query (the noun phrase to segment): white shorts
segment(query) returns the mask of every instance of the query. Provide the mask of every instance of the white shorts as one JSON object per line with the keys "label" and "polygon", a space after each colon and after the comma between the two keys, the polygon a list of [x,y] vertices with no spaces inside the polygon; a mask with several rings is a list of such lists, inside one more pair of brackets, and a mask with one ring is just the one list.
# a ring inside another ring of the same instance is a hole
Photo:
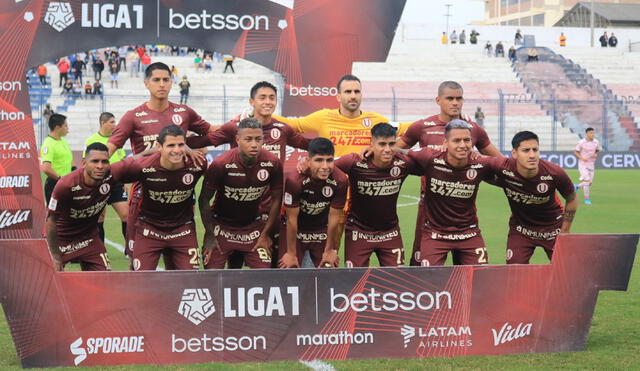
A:
{"label": "white shorts", "polygon": [[595,171],[594,165],[586,165],[579,162],[578,166],[580,177],[579,179],[582,181],[593,182],[594,174],[594,169]]}

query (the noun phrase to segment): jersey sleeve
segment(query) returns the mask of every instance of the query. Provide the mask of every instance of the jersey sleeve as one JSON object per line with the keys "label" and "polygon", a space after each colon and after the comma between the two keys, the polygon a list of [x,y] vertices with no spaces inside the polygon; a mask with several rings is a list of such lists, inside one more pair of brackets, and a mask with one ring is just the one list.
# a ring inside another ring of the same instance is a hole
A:
{"label": "jersey sleeve", "polygon": [[69,184],[68,185],[64,178],[55,185],[48,206],[48,213],[54,213],[60,215],[68,212],[69,208],[68,207],[71,203],[71,188]]}
{"label": "jersey sleeve", "polygon": [[272,191],[275,190],[282,190],[283,188],[283,171],[281,162],[279,160],[275,160],[277,161],[273,161],[277,164],[272,169],[272,173],[270,179],[270,184],[269,184]]}
{"label": "jersey sleeve", "polygon": [[197,112],[190,108],[188,108],[188,115],[189,125],[188,130],[192,131],[202,136],[206,135],[209,131],[211,125],[200,116]]}
{"label": "jersey sleeve", "polygon": [[[401,138],[408,146],[409,148],[414,146],[418,142],[420,138],[422,126],[420,122],[416,121],[408,126]],[[406,125],[408,124],[403,124]]]}
{"label": "jersey sleeve", "polygon": [[349,175],[351,169],[355,163],[356,162],[354,159],[355,154],[347,154],[336,159],[335,162],[335,166],[343,172],[348,175]]}
{"label": "jersey sleeve", "polygon": [[134,114],[132,111],[125,113],[114,130],[112,135],[107,142],[115,146],[117,148],[122,148],[127,140],[131,137],[134,127],[134,120],[133,122]]}
{"label": "jersey sleeve", "polygon": [[474,124],[474,129],[475,129],[472,135],[475,137],[475,146],[480,150],[485,148],[491,144],[491,142],[487,133],[485,129],[476,124],[475,126]]}
{"label": "jersey sleeve", "polygon": [[408,156],[415,164],[414,171],[410,174],[415,175],[420,175],[418,176],[424,175],[427,164],[431,161],[433,157],[435,157],[432,150],[426,147],[415,150],[409,151]]}
{"label": "jersey sleeve", "polygon": [[297,176],[293,173],[289,176],[288,176],[285,182],[284,205],[289,208],[294,208],[299,207],[300,199],[302,188]]}
{"label": "jersey sleeve", "polygon": [[218,183],[219,183],[223,176],[223,166],[221,161],[215,161],[218,159],[214,160],[204,173],[203,187],[205,187],[210,190],[217,190]]}
{"label": "jersey sleeve", "polygon": [[397,136],[401,138],[403,137],[408,130],[412,124],[413,123],[403,123],[397,122],[399,123],[392,123],[393,126],[397,128]]}
{"label": "jersey sleeve", "polygon": [[118,182],[123,184],[135,182],[140,180],[141,174],[141,170],[140,166],[137,161],[133,158],[128,158],[111,165],[111,174],[114,178]]}
{"label": "jersey sleeve", "polygon": [[327,110],[321,110],[313,113],[307,116],[298,118],[294,118],[292,119],[274,115],[273,117],[277,120],[288,125],[292,128],[297,132],[300,133],[317,132],[319,128],[323,123],[326,115]]}
{"label": "jersey sleeve", "polygon": [[341,174],[341,178],[337,179],[338,186],[335,194],[330,206],[337,209],[342,209],[345,207],[348,189],[348,181],[347,177],[343,174]]}
{"label": "jersey sleeve", "polygon": [[50,144],[52,143],[48,140],[45,140],[41,148],[41,162],[44,163],[46,162],[53,163],[54,159],[54,151],[55,147]]}
{"label": "jersey sleeve", "polygon": [[567,197],[575,191],[575,189],[572,181],[568,175],[565,170],[558,166],[554,168],[554,177],[556,188],[566,201]]}
{"label": "jersey sleeve", "polygon": [[310,139],[306,138],[292,129],[290,126],[286,126],[287,132],[287,145],[292,147],[300,149],[307,150],[309,145]]}
{"label": "jersey sleeve", "polygon": [[406,161],[407,165],[408,174],[420,176],[424,173],[421,167],[415,159],[411,157],[407,156],[403,159]]}
{"label": "jersey sleeve", "polygon": [[575,151],[579,153],[580,153],[580,152],[582,148],[582,140],[580,140],[576,146]]}

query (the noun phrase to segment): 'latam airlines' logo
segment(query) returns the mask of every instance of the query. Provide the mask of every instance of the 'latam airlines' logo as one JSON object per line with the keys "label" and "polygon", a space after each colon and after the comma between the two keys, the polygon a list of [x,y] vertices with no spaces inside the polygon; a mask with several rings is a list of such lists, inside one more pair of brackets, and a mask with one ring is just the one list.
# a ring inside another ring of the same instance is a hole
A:
{"label": "'latam airlines' logo", "polygon": [[405,324],[401,329],[401,336],[403,336],[404,348],[408,348],[407,347],[411,339],[416,336],[416,331],[414,327],[410,326],[409,326]]}
{"label": "'latam airlines' logo", "polygon": [[75,22],[75,19],[71,7],[70,3],[66,2],[50,2],[46,13],[44,17],[44,21],[51,26],[57,31],[60,32]]}
{"label": "'latam airlines' logo", "polygon": [[199,325],[203,321],[214,313],[215,313],[215,308],[209,289],[205,288],[199,289],[184,289],[182,297],[178,309],[178,313],[182,315],[195,325]]}

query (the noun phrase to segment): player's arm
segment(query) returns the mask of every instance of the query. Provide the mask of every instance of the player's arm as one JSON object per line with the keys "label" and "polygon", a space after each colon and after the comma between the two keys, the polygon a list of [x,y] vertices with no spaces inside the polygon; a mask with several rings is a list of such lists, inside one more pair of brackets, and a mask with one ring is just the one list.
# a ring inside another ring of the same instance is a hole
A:
{"label": "player's arm", "polygon": [[570,229],[577,210],[578,204],[578,200],[575,192],[571,192],[565,199],[565,209],[563,222],[561,228],[561,233],[570,233]]}
{"label": "player's arm", "polygon": [[107,143],[107,147],[109,151],[109,159],[117,149],[122,148],[127,140],[129,140],[133,132],[134,126],[134,114],[130,111],[122,116],[118,124],[115,128]]}
{"label": "player's arm", "polygon": [[331,207],[329,211],[327,233],[327,240],[319,267],[338,267],[339,263],[339,259],[338,252],[340,244],[339,237],[340,239],[339,230],[339,222],[344,209]]}
{"label": "player's arm", "polygon": [[271,198],[272,202],[270,208],[267,221],[261,233],[261,234],[252,250],[255,251],[261,248],[265,249],[267,251],[271,251],[272,247],[272,241],[269,235],[279,217],[279,212],[281,208],[282,196],[282,187],[275,189],[271,189]]}
{"label": "player's arm", "polygon": [[278,268],[298,268],[299,266],[297,255],[297,240],[299,207],[287,207],[286,210],[287,221],[286,226],[286,252],[279,261]]}
{"label": "player's arm", "polygon": [[115,163],[111,165],[111,174],[116,181],[122,184],[132,183],[141,180],[142,176],[142,169],[139,165],[134,158],[127,158]]}
{"label": "player's arm", "polygon": [[205,266],[209,261],[213,250],[219,248],[215,236],[214,229],[215,227],[213,221],[210,203],[211,199],[215,196],[215,190],[209,186],[204,185],[203,183],[198,201],[198,205],[201,217],[201,219],[205,232],[203,241],[202,252],[203,259]]}
{"label": "player's arm", "polygon": [[490,143],[486,146],[480,149],[479,150],[480,153],[486,156],[497,157],[504,157],[504,155],[498,150],[496,146]]}
{"label": "player's arm", "polygon": [[57,173],[53,168],[50,162],[46,161],[48,162],[43,162],[40,166],[40,170],[48,177],[55,180],[59,179],[60,177]]}
{"label": "player's arm", "polygon": [[276,115],[271,116],[279,121],[288,125],[292,128],[298,133],[317,132],[319,128],[324,122],[325,113],[323,112],[326,110],[320,110],[306,116],[298,118],[288,118]]}
{"label": "player's arm", "polygon": [[57,234],[57,228],[56,226],[57,214],[49,212],[46,221],[46,237],[48,245],[53,261],[53,266],[56,271],[63,271],[63,265],[61,261],[61,253],[59,249]]}

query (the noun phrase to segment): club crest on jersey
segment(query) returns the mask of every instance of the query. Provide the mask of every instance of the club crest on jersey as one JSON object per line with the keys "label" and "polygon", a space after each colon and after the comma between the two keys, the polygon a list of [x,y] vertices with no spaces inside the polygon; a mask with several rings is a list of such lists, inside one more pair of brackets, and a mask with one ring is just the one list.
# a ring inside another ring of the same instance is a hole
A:
{"label": "club crest on jersey", "polygon": [[257,173],[257,177],[260,181],[264,181],[268,179],[269,175],[269,172],[265,169],[260,169]]}
{"label": "club crest on jersey", "polygon": [[105,194],[109,193],[109,192],[111,188],[110,184],[106,183],[100,186],[99,191],[102,195],[107,195]]}
{"label": "club crest on jersey", "polygon": [[372,126],[372,122],[369,118],[366,118],[362,119],[362,126],[366,128],[371,128]]}
{"label": "club crest on jersey", "polygon": [[270,133],[271,138],[275,140],[279,139],[281,136],[281,131],[279,129],[275,128],[271,130]]}
{"label": "club crest on jersey", "polygon": [[390,175],[394,177],[398,177],[401,173],[401,171],[400,167],[396,166],[395,166],[390,169]]}
{"label": "club crest on jersey", "polygon": [[172,122],[176,125],[180,125],[183,121],[182,116],[178,114],[174,114],[173,116],[172,114]]}
{"label": "club crest on jersey", "polygon": [[324,186],[322,189],[322,194],[326,197],[331,197],[333,194],[333,189],[329,186]]}
{"label": "club crest on jersey", "polygon": [[549,187],[546,183],[541,183],[536,186],[538,193],[544,193],[548,191]]}
{"label": "club crest on jersey", "polygon": [[472,180],[476,178],[478,174],[477,170],[473,169],[468,169],[466,173],[467,178],[470,180]]}
{"label": "club crest on jersey", "polygon": [[184,177],[183,175],[182,180],[185,185],[189,185],[194,181],[194,177],[193,174],[187,173],[188,174],[184,174]]}

